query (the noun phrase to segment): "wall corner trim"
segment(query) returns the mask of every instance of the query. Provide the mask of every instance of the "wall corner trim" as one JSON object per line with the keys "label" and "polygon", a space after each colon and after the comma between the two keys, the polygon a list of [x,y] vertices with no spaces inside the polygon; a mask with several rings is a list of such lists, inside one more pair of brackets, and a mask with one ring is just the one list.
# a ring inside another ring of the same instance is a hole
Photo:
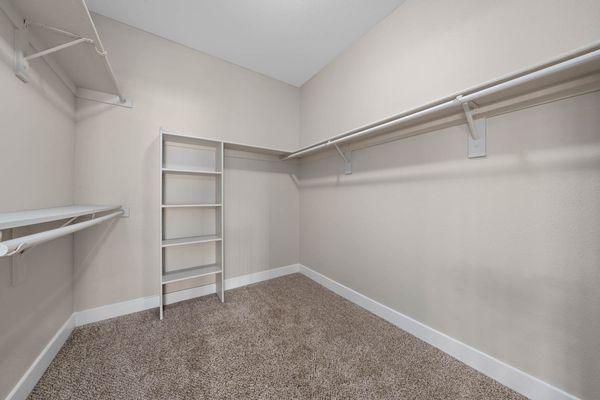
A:
{"label": "wall corner trim", "polygon": [[515,391],[533,400],[579,400],[578,398],[566,392],[478,350],[372,299],[325,276],[304,265],[300,265],[299,272],[328,289],[359,306],[439,349],[469,366]]}
{"label": "wall corner trim", "polygon": [[5,400],[25,400],[29,395],[52,361],[69,337],[75,327],[75,319],[72,314],[51,339],[18,382],[7,396]]}

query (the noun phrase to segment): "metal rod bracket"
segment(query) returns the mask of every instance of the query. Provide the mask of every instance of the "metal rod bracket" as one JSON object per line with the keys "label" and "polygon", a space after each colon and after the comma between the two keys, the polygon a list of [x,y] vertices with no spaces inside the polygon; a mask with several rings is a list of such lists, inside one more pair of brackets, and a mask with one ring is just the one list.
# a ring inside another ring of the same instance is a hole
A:
{"label": "metal rod bracket", "polygon": [[462,95],[456,96],[456,101],[462,106],[469,130],[468,141],[468,158],[477,158],[486,156],[486,119],[482,118],[477,120],[473,120],[472,110],[469,104],[469,101],[465,101]]}
{"label": "metal rod bracket", "polygon": [[79,38],[53,47],[45,50],[39,51],[33,54],[26,56],[24,60],[28,61],[47,55],[51,54],[78,44],[83,43],[94,44],[93,40],[85,38]]}
{"label": "metal rod bracket", "polygon": [[15,49],[15,74],[19,79],[25,83],[29,82],[29,76],[28,72],[29,68],[29,64],[25,56],[25,52],[28,47],[29,42],[28,37],[28,30],[24,27],[15,29],[14,45]]}
{"label": "metal rod bracket", "polygon": [[118,218],[129,218],[130,216],[130,208],[128,207],[121,207],[121,209],[119,210],[123,211],[123,214]]}
{"label": "metal rod bracket", "polygon": [[11,280],[11,286],[15,287],[19,285],[25,281],[26,256],[23,251],[15,254],[10,258]]}
{"label": "metal rod bracket", "polygon": [[334,145],[336,149],[338,154],[342,159],[344,162],[344,173],[347,175],[352,174],[352,154],[351,150],[346,151],[348,152],[343,152],[340,148],[335,142]]}

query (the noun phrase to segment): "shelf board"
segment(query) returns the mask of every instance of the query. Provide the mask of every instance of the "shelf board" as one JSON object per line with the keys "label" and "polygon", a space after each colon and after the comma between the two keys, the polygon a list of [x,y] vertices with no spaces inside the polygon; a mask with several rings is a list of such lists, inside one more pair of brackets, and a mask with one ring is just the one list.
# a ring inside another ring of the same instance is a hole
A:
{"label": "shelf board", "polygon": [[200,266],[173,271],[162,274],[162,284],[167,284],[189,279],[220,273],[222,272],[221,266],[218,264],[212,264],[210,265]]}
{"label": "shelf board", "polygon": [[206,175],[220,175],[223,173],[220,171],[215,171],[205,170],[186,168],[162,168],[163,173],[189,174]]}
{"label": "shelf board", "polygon": [[50,208],[27,210],[14,212],[0,213],[0,230],[26,226],[55,221],[113,210],[120,208],[120,206],[71,205],[67,206]]}
{"label": "shelf board", "polygon": [[179,143],[190,144],[194,144],[204,146],[212,147],[216,148],[220,146],[221,142],[220,140],[201,137],[196,136],[189,134],[185,134],[170,132],[163,131],[163,140],[166,142]]}
{"label": "shelf board", "polygon": [[215,204],[164,204],[160,207],[165,208],[194,208],[198,207],[209,208],[215,208],[220,207],[223,205],[221,204],[213,203]]}
{"label": "shelf board", "polygon": [[285,156],[291,154],[291,150],[285,150],[262,146],[241,143],[228,141],[222,141],[218,139],[212,139],[195,136],[189,134],[185,134],[173,132],[168,132],[164,131],[163,136],[165,141],[185,143],[193,143],[202,142],[211,143],[216,146],[222,142],[225,149],[267,154],[281,156]]}
{"label": "shelf board", "polygon": [[249,152],[266,154],[278,156],[283,157],[292,153],[290,151],[273,148],[261,146],[251,145],[241,143],[233,142],[224,142],[224,148],[227,150],[233,150]]}
{"label": "shelf board", "polygon": [[221,241],[223,239],[218,235],[204,235],[202,236],[197,236],[181,238],[169,239],[162,240],[162,244],[161,245],[163,248],[166,247],[180,246],[187,245],[204,243]]}

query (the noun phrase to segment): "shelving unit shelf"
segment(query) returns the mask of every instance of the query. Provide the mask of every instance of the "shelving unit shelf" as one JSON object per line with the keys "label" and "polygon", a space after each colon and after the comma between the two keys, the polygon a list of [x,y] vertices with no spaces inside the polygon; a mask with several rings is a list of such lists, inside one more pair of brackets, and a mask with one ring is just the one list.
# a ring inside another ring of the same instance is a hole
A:
{"label": "shelving unit shelf", "polygon": [[162,247],[179,246],[190,245],[194,244],[214,242],[220,241],[223,239],[218,235],[204,235],[202,236],[187,237],[181,238],[167,239],[162,241]]}
{"label": "shelving unit shelf", "polygon": [[222,273],[222,269],[220,264],[213,264],[209,265],[188,268],[172,272],[168,272],[162,275],[162,283],[165,284],[177,282],[184,280],[201,277],[218,273]]}
{"label": "shelving unit shelf", "polygon": [[[160,215],[160,294],[160,319],[164,314],[164,294],[182,289],[177,283],[188,281],[183,289],[193,286],[212,284],[206,278],[213,276],[217,295],[224,302],[224,266],[223,207],[223,188],[224,142],[169,133],[160,130],[160,188],[161,192]],[[198,282],[188,283],[197,278],[203,278]]]}
{"label": "shelving unit shelf", "polygon": [[163,203],[162,208],[186,208],[203,207],[212,208],[216,207],[220,207],[223,205],[221,204],[164,204]]}
{"label": "shelving unit shelf", "polygon": [[219,171],[201,170],[202,169],[181,168],[164,168],[162,169],[163,173],[169,173],[186,174],[209,175],[220,175],[223,173]]}

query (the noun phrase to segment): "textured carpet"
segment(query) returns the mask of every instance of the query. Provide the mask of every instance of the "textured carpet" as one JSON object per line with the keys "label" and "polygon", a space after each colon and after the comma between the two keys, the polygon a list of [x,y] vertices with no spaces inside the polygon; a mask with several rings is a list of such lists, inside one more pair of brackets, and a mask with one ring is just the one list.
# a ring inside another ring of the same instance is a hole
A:
{"label": "textured carpet", "polygon": [[142,312],[89,325],[76,329],[32,392],[30,399],[520,399],[524,398],[433,347],[358,307],[299,274],[295,274],[227,292],[227,302],[222,305],[214,295],[167,306],[163,322],[158,320],[156,310]]}

